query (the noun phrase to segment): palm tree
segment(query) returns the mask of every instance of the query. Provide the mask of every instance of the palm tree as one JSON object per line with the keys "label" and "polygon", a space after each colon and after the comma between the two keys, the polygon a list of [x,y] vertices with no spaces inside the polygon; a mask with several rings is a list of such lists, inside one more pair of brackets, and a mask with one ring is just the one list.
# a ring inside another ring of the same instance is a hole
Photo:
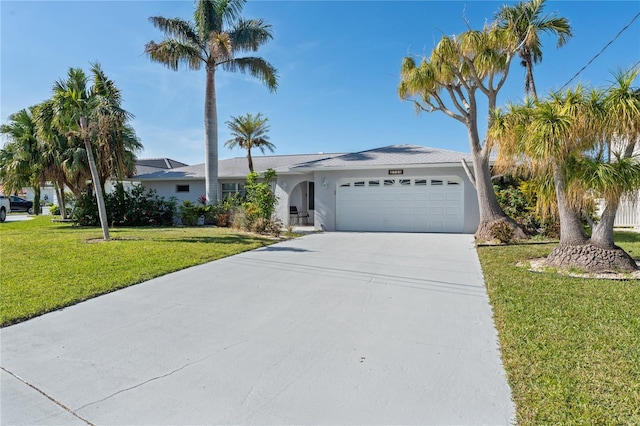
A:
{"label": "palm tree", "polygon": [[0,151],[0,180],[8,191],[17,191],[27,186],[33,187],[34,192],[33,210],[37,215],[40,211],[40,185],[44,181],[42,159],[40,153],[42,144],[37,135],[37,126],[34,120],[33,108],[23,109],[9,116],[9,123],[0,126],[0,132],[10,139]]}
{"label": "palm tree", "polygon": [[607,201],[619,196],[629,184],[615,181],[622,178],[640,185],[640,168],[622,160],[618,165],[607,164],[591,157],[608,133],[604,124],[607,114],[603,104],[604,94],[600,91],[589,91],[579,86],[574,89],[553,93],[543,101],[530,102],[526,105],[510,107],[507,113],[496,112],[490,132],[493,142],[499,146],[498,166],[517,164],[520,169],[543,180],[552,179],[560,223],[560,243],[545,260],[549,266],[568,268],[575,267],[591,272],[614,270],[633,271],[638,267],[627,253],[613,245],[611,221],[611,244],[602,244],[597,236],[588,237],[582,225],[582,213],[590,192],[596,191],[603,195]]}
{"label": "palm tree", "polygon": [[238,147],[247,150],[248,165],[250,172],[254,172],[251,150],[253,148],[259,148],[263,154],[266,148],[273,153],[275,145],[270,142],[267,132],[269,131],[268,118],[263,116],[259,112],[255,117],[249,113],[247,115],[238,117],[232,117],[232,120],[226,122],[231,131],[231,133],[234,137],[225,142],[225,145],[231,149]]}
{"label": "palm tree", "polygon": [[463,165],[470,180],[476,189],[480,214],[480,222],[475,236],[480,239],[489,240],[493,238],[492,227],[499,222],[504,222],[514,229],[516,238],[526,238],[524,231],[512,220],[506,216],[499,204],[493,188],[489,164],[492,145],[485,139],[480,137],[478,125],[478,93],[485,96],[488,109],[487,115],[491,117],[496,105],[498,93],[505,83],[515,51],[516,40],[511,32],[493,25],[485,27],[482,31],[470,30],[458,36],[443,36],[428,58],[424,58],[418,65],[413,57],[404,57],[401,69],[401,81],[398,88],[400,99],[413,101],[417,111],[432,112],[439,111],[460,122],[466,127],[473,161],[473,175],[464,161]]}
{"label": "palm tree", "polygon": [[215,73],[218,66],[227,71],[248,73],[260,80],[273,92],[277,87],[276,69],[270,64],[260,57],[235,57],[242,52],[255,52],[263,44],[272,38],[271,26],[260,19],[242,19],[239,14],[247,0],[197,0],[192,23],[176,18],[150,17],[151,24],[165,33],[165,39],[159,43],[152,41],[146,44],[145,49],[151,60],[161,63],[173,70],[177,70],[180,64],[192,70],[198,70],[204,66],[206,71],[206,83],[204,112],[205,148],[205,190],[207,199],[211,204],[218,201],[218,127],[215,80]]}
{"label": "palm tree", "polygon": [[591,240],[596,245],[606,248],[614,248],[613,232],[615,217],[622,195],[631,193],[640,187],[640,159],[633,157],[634,150],[640,138],[640,90],[631,87],[640,70],[637,66],[627,71],[619,71],[614,74],[614,82],[606,91],[603,101],[603,122],[604,133],[600,152],[607,152],[610,158],[603,158],[589,164],[590,167],[585,167],[584,179],[601,195],[604,201],[604,208],[599,221],[593,230]]}
{"label": "palm tree", "polygon": [[94,150],[118,136],[113,134],[114,129],[118,129],[125,125],[131,115],[121,107],[121,96],[114,83],[106,77],[99,64],[92,64],[93,85],[89,87],[89,77],[80,69],[70,67],[67,79],[54,82],[52,103],[53,109],[53,117],[52,124],[61,132],[65,134],[70,138],[78,138],[82,140],[97,202],[99,215],[104,239],[109,240],[108,222],[104,200],[104,194],[100,176],[96,163]]}
{"label": "palm tree", "polygon": [[555,13],[548,15],[542,15],[546,0],[524,0],[512,6],[503,4],[496,17],[502,28],[508,29],[514,33],[518,40],[518,53],[521,59],[521,64],[525,69],[525,93],[537,98],[537,94],[533,74],[533,65],[542,61],[542,48],[541,35],[545,33],[557,36],[557,47],[563,46],[572,35],[570,25],[567,19],[563,17],[557,17]]}

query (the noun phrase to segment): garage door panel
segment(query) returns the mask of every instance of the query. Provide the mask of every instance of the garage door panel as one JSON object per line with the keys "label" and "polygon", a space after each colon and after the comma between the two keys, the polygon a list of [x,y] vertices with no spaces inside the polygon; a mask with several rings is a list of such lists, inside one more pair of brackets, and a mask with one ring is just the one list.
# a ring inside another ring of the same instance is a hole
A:
{"label": "garage door panel", "polygon": [[[351,186],[338,186],[336,193],[336,222],[338,230],[365,231],[417,232],[462,232],[464,220],[463,186],[457,178],[419,178],[387,179],[379,177],[375,178],[345,180]],[[363,182],[363,186],[355,186],[356,182]]]}

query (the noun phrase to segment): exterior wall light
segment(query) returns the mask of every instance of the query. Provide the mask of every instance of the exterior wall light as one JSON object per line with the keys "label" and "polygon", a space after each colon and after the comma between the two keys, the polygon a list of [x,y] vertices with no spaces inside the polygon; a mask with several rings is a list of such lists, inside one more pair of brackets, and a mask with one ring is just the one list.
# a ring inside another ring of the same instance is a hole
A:
{"label": "exterior wall light", "polygon": [[328,186],[328,179],[325,178],[322,183],[322,186],[326,189]]}

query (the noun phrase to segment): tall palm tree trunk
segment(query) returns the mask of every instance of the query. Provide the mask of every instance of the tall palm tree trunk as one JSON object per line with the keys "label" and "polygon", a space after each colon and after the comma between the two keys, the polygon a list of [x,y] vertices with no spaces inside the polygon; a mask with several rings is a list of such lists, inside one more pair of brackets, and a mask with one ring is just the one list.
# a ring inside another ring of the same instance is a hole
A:
{"label": "tall palm tree trunk", "polygon": [[205,139],[205,167],[206,171],[205,185],[206,199],[211,204],[216,204],[218,200],[218,137],[216,96],[215,87],[215,69],[214,65],[207,64],[206,69],[206,83],[204,117]]}
{"label": "tall palm tree trunk", "polygon": [[538,99],[533,73],[533,61],[530,53],[524,57],[525,67],[526,71],[525,86],[525,91],[532,95],[533,99]]}
{"label": "tall palm tree trunk", "polygon": [[33,186],[34,192],[33,209],[33,213],[36,215],[40,214],[41,208],[40,202],[41,194],[40,182],[35,182]]}
{"label": "tall palm tree trunk", "polygon": [[67,219],[66,212],[66,201],[64,193],[64,182],[57,182],[55,185],[55,190],[57,195],[58,201],[58,205],[60,209],[60,212],[62,220],[66,220]]}
{"label": "tall palm tree trunk", "polygon": [[98,207],[98,211],[104,240],[106,241],[110,240],[110,236],[108,226],[108,220],[107,216],[103,190],[100,181],[98,170],[95,161],[90,139],[87,134],[87,120],[84,116],[80,121],[80,126],[82,130],[85,148],[87,153],[87,157],[92,177],[93,185]]}
{"label": "tall palm tree trunk", "polygon": [[247,153],[249,169],[252,174],[254,172],[254,168],[251,153],[251,149],[249,148],[247,149],[248,155]]}

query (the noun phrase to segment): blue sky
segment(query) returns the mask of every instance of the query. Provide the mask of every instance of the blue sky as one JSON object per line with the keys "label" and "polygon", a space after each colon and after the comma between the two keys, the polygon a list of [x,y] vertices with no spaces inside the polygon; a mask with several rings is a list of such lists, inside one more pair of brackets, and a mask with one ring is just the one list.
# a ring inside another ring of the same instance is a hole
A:
{"label": "blue sky", "polygon": [[[260,112],[270,118],[270,135],[278,154],[322,152],[352,152],[394,144],[414,144],[470,152],[465,126],[439,113],[416,115],[410,102],[401,102],[396,93],[400,66],[403,56],[428,54],[442,35],[460,33],[466,29],[465,19],[478,30],[505,1],[248,1],[242,16],[249,18],[262,17],[273,26],[274,38],[257,52],[279,70],[279,89],[271,94],[260,82],[242,74],[217,73],[217,85],[221,159],[246,155],[242,150],[230,150],[221,145],[230,137],[225,122],[234,116]],[[145,148],[139,158],[168,157],[191,164],[202,163],[204,153],[203,132],[204,70],[175,72],[149,60],[142,49],[149,40],[161,41],[163,35],[148,22],[149,15],[192,19],[193,1],[0,1],[0,6],[1,41],[0,68],[0,119],[4,124],[11,113],[49,98],[53,81],[64,77],[69,67],[81,67],[88,71],[90,62],[97,61],[122,90],[126,109],[135,115],[133,125]],[[569,18],[575,36],[562,49],[555,48],[556,39],[544,38],[544,61],[534,69],[539,95],[560,87],[593,58],[640,10],[640,1],[548,1],[545,11]],[[611,70],[629,67],[640,60],[640,17],[574,81],[601,87],[611,80]],[[524,71],[515,60],[498,104],[522,99]],[[487,119],[484,110],[479,119]]]}

